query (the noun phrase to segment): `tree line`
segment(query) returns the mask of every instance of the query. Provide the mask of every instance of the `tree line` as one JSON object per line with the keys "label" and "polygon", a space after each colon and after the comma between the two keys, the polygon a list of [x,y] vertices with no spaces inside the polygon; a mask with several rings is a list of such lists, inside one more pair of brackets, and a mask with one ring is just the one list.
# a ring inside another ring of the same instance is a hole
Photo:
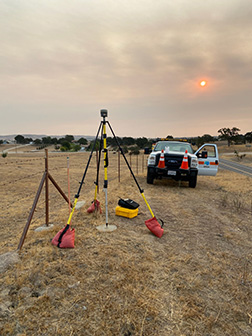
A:
{"label": "tree line", "polygon": [[[70,150],[77,151],[81,149],[81,146],[86,146],[87,151],[92,149],[95,140],[88,142],[88,140],[82,137],[76,141],[73,135],[66,135],[65,137],[59,138],[47,136],[40,139],[25,138],[23,135],[17,135],[15,138],[16,143],[21,144],[27,144],[31,143],[40,147],[43,148],[50,145],[54,145],[56,149],[59,149],[63,151],[68,151]],[[187,138],[188,142],[199,147],[205,143],[209,143],[214,142],[220,140],[226,140],[229,147],[232,143],[239,144],[252,143],[252,131],[245,134],[240,134],[240,129],[236,127],[231,128],[222,128],[218,130],[219,136],[215,137],[209,134],[205,134],[201,136]],[[147,148],[151,148],[153,144],[162,139],[160,138],[154,138],[138,137],[140,138],[126,137],[107,137],[107,146],[113,149],[117,149],[117,141],[126,153],[128,152],[128,149],[135,154],[141,149]],[[167,138],[176,140],[172,135],[168,135]],[[99,142],[98,139],[95,148],[98,149],[99,147]],[[3,142],[1,139],[0,144]]]}
{"label": "tree line", "polygon": [[62,151],[78,151],[81,149],[81,145],[87,145],[88,143],[87,139],[83,138],[81,138],[77,141],[76,142],[73,135],[67,135],[64,137],[57,139],[59,138],[53,137],[53,138],[49,136],[38,139],[38,138],[34,140],[31,138],[26,138],[22,135],[18,135],[14,138],[17,144],[28,144],[30,143],[36,145],[40,149],[44,148],[50,145],[54,145],[55,149],[59,149]]}
{"label": "tree line", "polygon": [[[57,144],[61,144],[66,141],[71,143],[72,142],[75,140],[73,135],[66,135],[65,137],[61,138],[51,137],[49,136],[45,137],[40,138],[42,139],[37,139],[33,140],[32,138],[26,138],[22,135],[18,135],[14,138],[17,144],[28,144],[32,142],[33,143],[37,145],[44,144],[53,145]],[[87,139],[83,138],[80,138],[78,141],[79,145],[80,144],[86,145],[88,143]]]}
{"label": "tree line", "polygon": [[236,127],[232,127],[234,128],[222,128],[218,130],[219,136],[215,137],[212,136],[208,134],[204,134],[203,136],[193,137],[188,139],[189,142],[198,146],[198,147],[206,143],[214,142],[219,140],[223,140],[227,141],[229,147],[232,144],[241,144],[252,143],[252,131],[245,134],[240,134],[240,129]]}

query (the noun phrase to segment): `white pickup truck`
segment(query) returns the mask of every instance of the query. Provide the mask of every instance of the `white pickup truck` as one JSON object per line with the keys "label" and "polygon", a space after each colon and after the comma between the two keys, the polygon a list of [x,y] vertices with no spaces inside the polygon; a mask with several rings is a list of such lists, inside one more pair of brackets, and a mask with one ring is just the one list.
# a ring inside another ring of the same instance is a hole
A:
{"label": "white pickup truck", "polygon": [[[194,188],[196,187],[198,175],[214,176],[217,174],[219,161],[218,150],[217,145],[213,144],[205,144],[202,146],[195,152],[193,150],[190,143],[186,142],[163,140],[165,141],[158,141],[150,154],[148,158],[147,179],[147,184],[153,184],[154,179],[171,178],[178,181],[189,181],[189,187]],[[185,154],[186,149],[188,156],[188,169],[184,170],[180,168]],[[162,149],[164,150],[165,168],[159,168],[158,165]]]}

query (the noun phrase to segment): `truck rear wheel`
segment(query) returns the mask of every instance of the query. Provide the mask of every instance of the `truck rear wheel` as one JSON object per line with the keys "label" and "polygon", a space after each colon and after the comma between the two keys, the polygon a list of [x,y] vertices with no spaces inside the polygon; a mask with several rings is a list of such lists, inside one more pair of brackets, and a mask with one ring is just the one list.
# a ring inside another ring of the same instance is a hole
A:
{"label": "truck rear wheel", "polygon": [[190,177],[189,183],[189,187],[191,188],[195,188],[197,183],[197,176],[194,176]]}

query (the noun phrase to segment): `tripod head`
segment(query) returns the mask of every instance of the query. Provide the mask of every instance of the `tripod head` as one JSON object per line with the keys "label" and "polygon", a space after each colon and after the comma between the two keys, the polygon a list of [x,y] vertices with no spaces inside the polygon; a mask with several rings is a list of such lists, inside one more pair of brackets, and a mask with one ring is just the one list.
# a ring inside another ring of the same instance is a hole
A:
{"label": "tripod head", "polygon": [[104,118],[108,116],[108,111],[106,109],[102,109],[100,110],[101,116],[102,117]]}

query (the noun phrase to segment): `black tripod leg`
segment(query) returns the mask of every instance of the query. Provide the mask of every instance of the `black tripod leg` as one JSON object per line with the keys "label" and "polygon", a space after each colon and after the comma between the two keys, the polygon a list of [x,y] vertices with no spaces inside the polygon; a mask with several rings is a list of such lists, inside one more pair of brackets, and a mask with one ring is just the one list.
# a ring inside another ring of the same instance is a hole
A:
{"label": "black tripod leg", "polygon": [[86,166],[82,179],[80,183],[80,184],[77,194],[74,196],[77,198],[79,197],[82,186],[83,185],[86,174],[91,160],[95,147],[98,136],[101,128],[102,122],[101,122],[95,139],[92,149],[90,154],[89,159]]}
{"label": "black tripod leg", "polygon": [[112,133],[114,138],[116,141],[118,147],[130,171],[130,173],[131,173],[140,192],[141,193],[145,190],[141,189],[139,184],[132,170],[130,165],[129,164],[127,159],[116,137],[115,133],[114,133],[112,128],[109,122],[107,120],[107,122]]}
{"label": "black tripod leg", "polygon": [[152,216],[152,217],[156,217],[155,216],[150,207],[150,206],[147,201],[144,194],[144,190],[142,189],[141,188],[133,172],[123,151],[120,145],[112,128],[109,122],[107,120],[107,122],[115,140],[116,140],[117,145],[131,173],[138,188],[149,210]]}
{"label": "black tripod leg", "polygon": [[99,186],[99,173],[101,158],[101,153],[103,141],[103,130],[101,130],[101,136],[100,141],[99,152],[97,168],[97,173],[95,185],[96,185],[95,189],[95,193],[94,202],[95,202],[97,198],[97,194]]}
{"label": "black tripod leg", "polygon": [[82,186],[84,182],[85,177],[90,163],[93,153],[96,143],[98,136],[102,125],[102,121],[99,126],[95,140],[89,157],[84,173],[81,181],[80,184],[77,194],[75,195],[75,199],[73,205],[72,210],[69,216],[67,224],[70,224],[71,220],[72,217],[78,200]]}

